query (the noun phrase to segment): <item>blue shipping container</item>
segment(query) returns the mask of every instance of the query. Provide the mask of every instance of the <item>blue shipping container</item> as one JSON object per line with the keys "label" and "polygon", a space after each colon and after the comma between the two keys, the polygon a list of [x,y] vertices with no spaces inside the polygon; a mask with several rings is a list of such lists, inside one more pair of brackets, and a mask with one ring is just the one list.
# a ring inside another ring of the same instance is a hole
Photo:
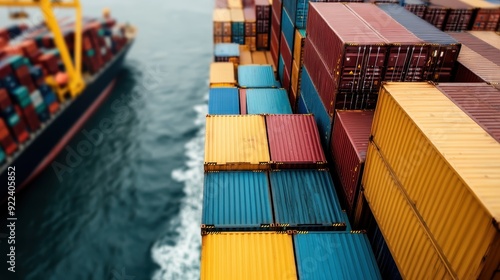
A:
{"label": "blue shipping container", "polygon": [[276,87],[277,83],[275,79],[274,73],[273,69],[271,65],[239,65],[238,68],[238,82],[241,88],[271,88]]}
{"label": "blue shipping container", "polygon": [[281,22],[282,31],[285,37],[286,42],[290,50],[292,55],[293,55],[294,42],[295,28],[293,23],[290,17],[286,11],[285,10],[282,14],[282,24]]}
{"label": "blue shipping container", "polygon": [[280,53],[279,55],[278,66],[278,76],[281,82],[283,82],[284,74],[284,60]]}
{"label": "blue shipping container", "polygon": [[237,88],[210,88],[209,94],[208,109],[208,113],[211,115],[236,115],[240,114],[240,108],[239,93]]}
{"label": "blue shipping container", "polygon": [[247,114],[292,114],[292,112],[287,93],[285,89],[279,89],[270,88],[266,89],[250,89],[246,90]]}
{"label": "blue shipping container", "polygon": [[332,120],[323,104],[321,99],[311,79],[305,66],[303,66],[301,77],[301,84],[300,95],[303,96],[305,104],[309,112],[314,115],[318,128],[320,134],[320,138],[322,142],[323,148],[327,153],[330,149],[330,141],[332,126]]}
{"label": "blue shipping container", "polygon": [[227,172],[213,172],[205,173],[203,196],[202,224],[207,225],[213,225],[217,228],[237,228],[258,227],[273,223],[270,192],[267,174],[266,172],[238,171],[229,171]]}
{"label": "blue shipping container", "polygon": [[299,95],[298,99],[297,112],[299,114],[308,114],[310,113],[304,101],[304,99],[302,95]]}
{"label": "blue shipping container", "polygon": [[336,194],[332,179],[328,171],[324,170],[295,170],[288,170],[274,171],[270,172],[270,178],[276,224],[288,224],[291,226],[332,226],[332,224],[346,224],[346,217],[341,209],[339,200]]}
{"label": "blue shipping container", "polygon": [[[297,28],[305,28],[306,26],[307,17],[309,2],[309,0],[284,0],[283,3],[284,10],[287,12]],[[318,1],[312,0],[312,2],[316,2]]]}
{"label": "blue shipping container", "polygon": [[382,279],[381,275],[377,266],[366,236],[360,233],[339,232],[335,233],[311,233],[294,235],[294,245],[297,268],[299,279],[303,280],[310,279],[327,279],[331,280],[358,279]]}
{"label": "blue shipping container", "polygon": [[239,49],[239,45],[234,43],[217,43],[216,45],[215,43],[214,53],[215,57],[239,57],[240,54]]}

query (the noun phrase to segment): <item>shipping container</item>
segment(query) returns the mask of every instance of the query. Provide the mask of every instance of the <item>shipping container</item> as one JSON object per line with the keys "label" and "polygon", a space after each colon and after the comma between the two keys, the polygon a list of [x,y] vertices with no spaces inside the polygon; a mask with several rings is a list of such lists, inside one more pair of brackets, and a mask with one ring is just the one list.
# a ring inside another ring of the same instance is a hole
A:
{"label": "shipping container", "polygon": [[296,113],[299,114],[310,114],[309,110],[306,105],[304,99],[303,95],[299,94],[298,97],[297,105],[297,109]]}
{"label": "shipping container", "polygon": [[293,236],[298,275],[300,279],[382,279],[382,278],[366,235],[360,232],[346,232],[342,233],[316,233],[298,234]]}
{"label": "shipping container", "polygon": [[368,5],[364,3],[349,3],[345,5],[357,15],[369,26],[383,38],[389,47],[389,53],[385,68],[385,72],[382,79],[385,81],[422,81],[423,77],[423,68],[427,62],[428,54],[428,47],[423,40],[417,37],[375,5]]}
{"label": "shipping container", "polygon": [[231,33],[232,37],[232,42],[234,43],[241,44],[241,45],[245,44],[245,20],[242,8],[232,8],[230,9],[231,21],[231,25],[232,29]]}
{"label": "shipping container", "polygon": [[258,89],[247,89],[246,94],[247,102],[246,100],[247,112],[249,114],[293,114],[289,103],[287,94],[286,90],[282,89],[270,88],[264,89],[263,87]]}
{"label": "shipping container", "polygon": [[453,82],[462,83],[484,83],[485,81],[476,74],[470,69],[465,66],[462,63],[458,62],[457,63],[453,76],[454,76]]}
{"label": "shipping container", "polygon": [[[481,54],[474,51],[465,45],[463,44],[458,58],[458,62],[464,66],[469,69],[476,75],[482,79],[482,81],[492,83],[500,83],[500,66],[486,58]],[[455,81],[458,82],[469,82],[467,81],[463,81],[456,78]]]}
{"label": "shipping container", "polygon": [[225,39],[222,38],[227,38],[231,39],[231,32],[232,28],[231,23],[231,14],[229,9],[225,8],[216,8],[213,12],[213,22],[214,28],[213,26],[214,43],[218,40],[224,41],[223,40]]}
{"label": "shipping container", "polygon": [[[498,221],[500,220],[500,194],[493,186],[500,186],[500,144],[432,84],[422,83],[387,83],[381,89],[379,102],[372,126],[372,139],[385,163],[391,171],[399,191],[405,200],[415,202],[409,204],[420,222],[425,223],[425,227],[449,265],[450,274],[462,279],[491,278],[499,265],[500,255],[500,233]],[[375,200],[369,196],[375,185],[379,189],[381,184],[364,184],[365,194],[370,204]],[[365,177],[369,173],[367,158]],[[459,204],[463,207],[453,207]]]}
{"label": "shipping container", "polygon": [[283,227],[283,229],[300,230],[324,230],[345,230],[347,222],[344,214],[341,209],[330,174],[327,170],[304,170],[297,169],[293,170],[287,170],[271,171],[269,175],[273,202],[275,220],[278,227]]}
{"label": "shipping container", "polygon": [[264,65],[268,64],[266,56],[264,51],[255,51],[253,52],[252,53],[252,63],[255,64],[260,65]]}
{"label": "shipping container", "polygon": [[471,28],[473,30],[480,30],[495,31],[500,19],[500,5],[492,1],[478,0],[460,0],[461,2],[466,3],[474,7],[479,8],[475,15],[472,21]]}
{"label": "shipping container", "polygon": [[277,87],[277,82],[275,78],[274,72],[271,65],[244,65],[242,66],[238,66],[238,82],[240,87],[245,88],[270,88]]}
{"label": "shipping container", "polygon": [[295,32],[293,52],[293,59],[298,62],[300,62],[299,66],[300,65],[302,65],[304,48],[305,41],[306,35],[306,30],[304,29],[296,29]]}
{"label": "shipping container", "polygon": [[273,214],[271,204],[271,198],[267,172],[243,171],[227,171],[225,172],[209,172],[205,174],[204,180],[203,197],[202,220],[202,231],[206,232],[215,231],[237,231],[260,230],[269,230],[271,224],[273,224]]}
{"label": "shipping container", "polygon": [[[280,80],[283,85],[283,87],[289,90],[289,87],[286,87],[285,82],[287,80],[289,85],[290,83],[290,77],[292,69],[292,54],[291,50],[286,42],[284,35],[282,33],[281,37],[280,48],[280,56],[283,60],[283,75]],[[287,75],[284,75],[286,71]]]}
{"label": "shipping container", "polygon": [[[276,11],[273,7],[273,11],[271,31],[271,36],[270,49],[274,64],[278,65],[279,48],[281,32],[281,9],[280,9]],[[274,6],[276,6],[274,2],[279,2],[278,6],[281,6],[281,2],[277,0],[273,0],[273,5]]]}
{"label": "shipping container", "polygon": [[331,147],[333,163],[343,191],[345,199],[347,212],[351,216],[354,210],[355,203],[360,190],[361,182],[366,154],[374,112],[372,111],[337,111],[332,131],[331,142]]}
{"label": "shipping container", "polygon": [[373,144],[372,142],[368,148],[363,179],[364,195],[373,213],[395,261],[403,279],[458,279],[457,275],[452,271],[446,259],[439,251],[437,243],[427,229],[424,222],[419,217],[402,191]]}
{"label": "shipping container", "polygon": [[421,18],[424,18],[426,11],[427,7],[427,3],[421,0],[405,0],[404,3],[404,8]]}
{"label": "shipping container", "polygon": [[245,44],[249,47],[251,51],[255,51],[256,49],[256,41],[257,27],[255,11],[255,7],[251,6],[249,7],[245,7],[243,10],[245,23],[244,28],[245,26],[245,33],[244,31],[245,39]]}
{"label": "shipping container", "polygon": [[[286,10],[285,9],[282,13],[282,19],[281,23],[282,37],[284,36],[284,39],[289,49],[292,49],[294,45],[294,41],[295,27],[291,19]],[[282,48],[282,47],[283,46],[279,47]]]}
{"label": "shipping container", "polygon": [[[448,34],[454,38],[468,48],[477,53],[499,66],[500,66],[500,44],[498,47],[494,47],[490,42],[486,42],[471,34],[464,32],[449,32]],[[492,32],[496,37],[500,37]],[[484,33],[490,33],[489,31]]]}
{"label": "shipping container", "polygon": [[500,89],[494,87],[494,86],[483,83],[476,84],[464,83],[442,83],[436,86],[436,87],[461,109],[472,119],[495,139],[500,143]]}
{"label": "shipping container", "polygon": [[237,88],[210,88],[209,92],[208,111],[209,115],[236,115],[240,114],[240,110],[239,93]]}
{"label": "shipping container", "polygon": [[240,114],[242,115],[246,115],[247,113],[246,97],[246,93],[247,89],[239,89],[239,93],[240,107]]}
{"label": "shipping container", "polygon": [[500,35],[494,32],[471,31],[470,31],[467,33],[471,34],[487,43],[496,48],[500,50],[500,36],[497,35]]}
{"label": "shipping container", "polygon": [[378,6],[407,29],[430,45],[429,52],[429,60],[424,70],[424,79],[432,81],[445,82],[451,81],[452,77],[451,75],[460,51],[461,44],[450,36],[403,8],[396,5],[388,4],[379,4]]}
{"label": "shipping container", "polygon": [[240,49],[238,44],[232,43],[217,43],[214,47],[214,61],[217,62],[231,62],[235,64],[239,64]]}
{"label": "shipping container", "polygon": [[255,0],[255,6],[257,25],[257,50],[269,50],[270,41],[271,17],[272,15],[271,4],[269,0]]}
{"label": "shipping container", "polygon": [[[342,3],[310,3],[308,19],[307,38],[316,48],[319,56],[326,66],[329,74],[335,83],[334,90],[343,91],[351,93],[368,92],[376,92],[381,80],[388,48],[384,40]],[[307,56],[308,46],[306,42],[305,56]]]}
{"label": "shipping container", "polygon": [[240,46],[240,52],[239,61],[239,65],[246,65],[253,64],[252,53],[250,50],[250,47],[246,46]]}
{"label": "shipping container", "polygon": [[474,10],[474,5],[470,5],[466,2],[453,0],[432,0],[430,6],[427,10],[435,8],[438,9],[442,8],[444,9],[448,9],[448,12],[444,21],[442,28],[442,30],[447,31],[463,31],[468,29],[470,25],[472,18]]}
{"label": "shipping container", "polygon": [[242,0],[227,0],[228,6],[228,8],[237,9],[239,8],[240,10],[242,7]]}
{"label": "shipping container", "polygon": [[202,236],[200,278],[203,280],[228,280],[239,279],[243,280],[264,279],[277,279],[290,280],[297,279],[292,236],[284,233],[256,232],[251,233],[235,232],[229,232],[227,233],[211,234]]}
{"label": "shipping container", "polygon": [[273,163],[273,167],[278,169],[285,168],[323,168],[326,164],[326,158],[322,149],[317,126],[313,115],[297,115],[272,115],[266,116],[267,133],[268,137],[271,160]]}
{"label": "shipping container", "polygon": [[384,237],[366,200],[363,191],[361,191],[358,197],[355,209],[354,225],[352,226],[357,230],[361,230],[366,231],[366,234],[370,243],[383,279],[400,280],[402,279],[401,275],[390,250]]}
{"label": "shipping container", "polygon": [[302,72],[300,94],[303,97],[304,103],[309,113],[313,114],[317,125],[322,146],[325,152],[329,151],[329,146],[331,133],[332,123],[332,117],[330,117],[323,103],[315,86],[312,81],[306,66],[304,65]]}
{"label": "shipping container", "polygon": [[210,116],[209,114],[206,119],[205,156],[205,171],[230,170],[249,170],[268,169],[270,160],[264,115],[234,115],[226,116],[216,115]]}
{"label": "shipping container", "polygon": [[210,87],[232,87],[236,86],[235,74],[234,65],[232,62],[214,62],[216,63],[211,63],[210,68]]}
{"label": "shipping container", "polygon": [[302,67],[302,64],[300,67],[297,63],[297,61],[293,61],[291,78],[290,99],[290,103],[293,109],[296,105],[297,104],[297,100],[299,93],[300,83],[300,79]]}

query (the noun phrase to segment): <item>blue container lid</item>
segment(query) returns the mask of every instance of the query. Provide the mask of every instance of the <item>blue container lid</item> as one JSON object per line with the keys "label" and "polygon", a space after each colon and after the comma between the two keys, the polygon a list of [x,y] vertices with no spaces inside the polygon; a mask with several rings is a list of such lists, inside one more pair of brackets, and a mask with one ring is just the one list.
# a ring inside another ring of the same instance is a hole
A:
{"label": "blue container lid", "polygon": [[5,161],[6,157],[6,155],[2,148],[0,148],[0,162],[1,162]]}
{"label": "blue container lid", "polygon": [[285,89],[267,88],[261,88],[257,89],[249,89],[246,91],[247,105],[247,114],[291,114],[293,113],[290,105],[287,93]]}
{"label": "blue container lid", "polygon": [[214,53],[216,57],[239,57],[240,54],[239,49],[239,45],[235,43],[217,43],[219,44],[215,44],[215,48]]}
{"label": "blue container lid", "polygon": [[7,121],[10,127],[12,127],[18,124],[20,120],[19,116],[15,113],[12,113],[9,117],[8,115]]}
{"label": "blue container lid", "polygon": [[271,88],[276,86],[276,81],[273,69],[271,65],[243,65],[238,67],[238,82],[241,88]]}
{"label": "blue container lid", "polygon": [[210,88],[209,95],[209,106],[208,110],[210,115],[236,115],[240,114],[240,107],[239,92],[237,88]]}
{"label": "blue container lid", "polygon": [[16,88],[13,90],[13,95],[19,100],[23,98],[29,98],[29,94],[28,90],[25,86],[21,86]]}

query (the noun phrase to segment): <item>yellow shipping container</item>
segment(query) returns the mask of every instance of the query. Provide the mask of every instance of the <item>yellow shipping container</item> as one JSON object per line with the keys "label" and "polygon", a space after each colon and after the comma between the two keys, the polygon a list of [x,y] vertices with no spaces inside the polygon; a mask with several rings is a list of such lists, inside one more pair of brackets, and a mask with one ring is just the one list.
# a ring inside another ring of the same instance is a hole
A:
{"label": "yellow shipping container", "polygon": [[247,279],[251,280],[258,279],[281,279],[288,280],[297,279],[292,239],[291,235],[278,233],[266,232],[242,233],[244,232],[229,232],[217,234],[205,235],[202,238],[201,261],[201,279],[232,280],[236,279],[241,280]]}
{"label": "yellow shipping container", "polygon": [[304,30],[302,30],[296,29],[295,32],[294,44],[294,48],[293,59],[299,62],[302,64],[303,54],[303,49],[305,41],[306,36],[305,35]]}
{"label": "yellow shipping container", "polygon": [[[386,83],[381,89],[372,128],[372,139],[395,176],[405,194],[425,223],[458,278],[465,279],[490,278],[494,271],[500,264],[500,230],[498,222],[500,221],[500,144],[487,133],[465,113],[430,83]],[[367,193],[382,186],[368,184],[365,188]],[[417,247],[408,253],[416,254]],[[413,240],[411,236],[406,236],[407,241]]]}
{"label": "yellow shipping container", "polygon": [[267,58],[264,51],[255,51],[253,52],[252,53],[252,58],[253,64],[264,65],[268,64],[267,59]]}
{"label": "yellow shipping container", "polygon": [[244,23],[245,21],[243,12],[242,8],[231,8],[230,11],[231,21],[234,22],[239,22]]}
{"label": "yellow shipping container", "polygon": [[234,87],[236,84],[234,64],[231,62],[215,62],[210,64],[210,87]]}
{"label": "yellow shipping container", "polygon": [[206,117],[205,159],[205,171],[220,170],[247,170],[268,169],[270,160],[265,120],[264,116],[258,115],[214,115]]}
{"label": "yellow shipping container", "polygon": [[252,55],[248,47],[249,46],[240,46],[240,54],[239,65],[248,65],[253,63],[252,59]]}
{"label": "yellow shipping container", "polygon": [[422,222],[392,175],[372,142],[368,148],[367,156],[363,178],[364,195],[370,207],[403,278],[408,279],[451,279],[455,278],[450,266],[440,252],[438,247]]}
{"label": "yellow shipping container", "polygon": [[296,60],[293,61],[292,72],[291,80],[292,86],[291,90],[292,92],[293,100],[297,101],[297,92],[298,94],[300,88],[301,68]]}
{"label": "yellow shipping container", "polygon": [[230,8],[237,8],[241,9],[243,8],[242,4],[242,0],[227,0],[228,6]]}

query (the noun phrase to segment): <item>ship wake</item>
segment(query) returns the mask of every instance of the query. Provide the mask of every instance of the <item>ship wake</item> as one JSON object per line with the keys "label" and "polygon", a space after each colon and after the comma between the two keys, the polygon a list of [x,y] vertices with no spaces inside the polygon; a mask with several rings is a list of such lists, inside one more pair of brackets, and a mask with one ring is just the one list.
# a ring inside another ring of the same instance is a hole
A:
{"label": "ship wake", "polygon": [[184,184],[184,190],[185,196],[182,201],[179,215],[169,223],[169,228],[175,229],[175,234],[171,236],[166,236],[156,242],[152,248],[152,259],[161,267],[153,274],[153,280],[180,279],[199,279],[201,238],[200,233],[200,223],[202,207],[202,199],[204,147],[205,125],[205,116],[208,110],[206,105],[199,105],[194,108],[198,114],[195,123],[198,128],[197,135],[185,145],[187,161],[185,168],[177,169],[172,172],[173,179]]}

